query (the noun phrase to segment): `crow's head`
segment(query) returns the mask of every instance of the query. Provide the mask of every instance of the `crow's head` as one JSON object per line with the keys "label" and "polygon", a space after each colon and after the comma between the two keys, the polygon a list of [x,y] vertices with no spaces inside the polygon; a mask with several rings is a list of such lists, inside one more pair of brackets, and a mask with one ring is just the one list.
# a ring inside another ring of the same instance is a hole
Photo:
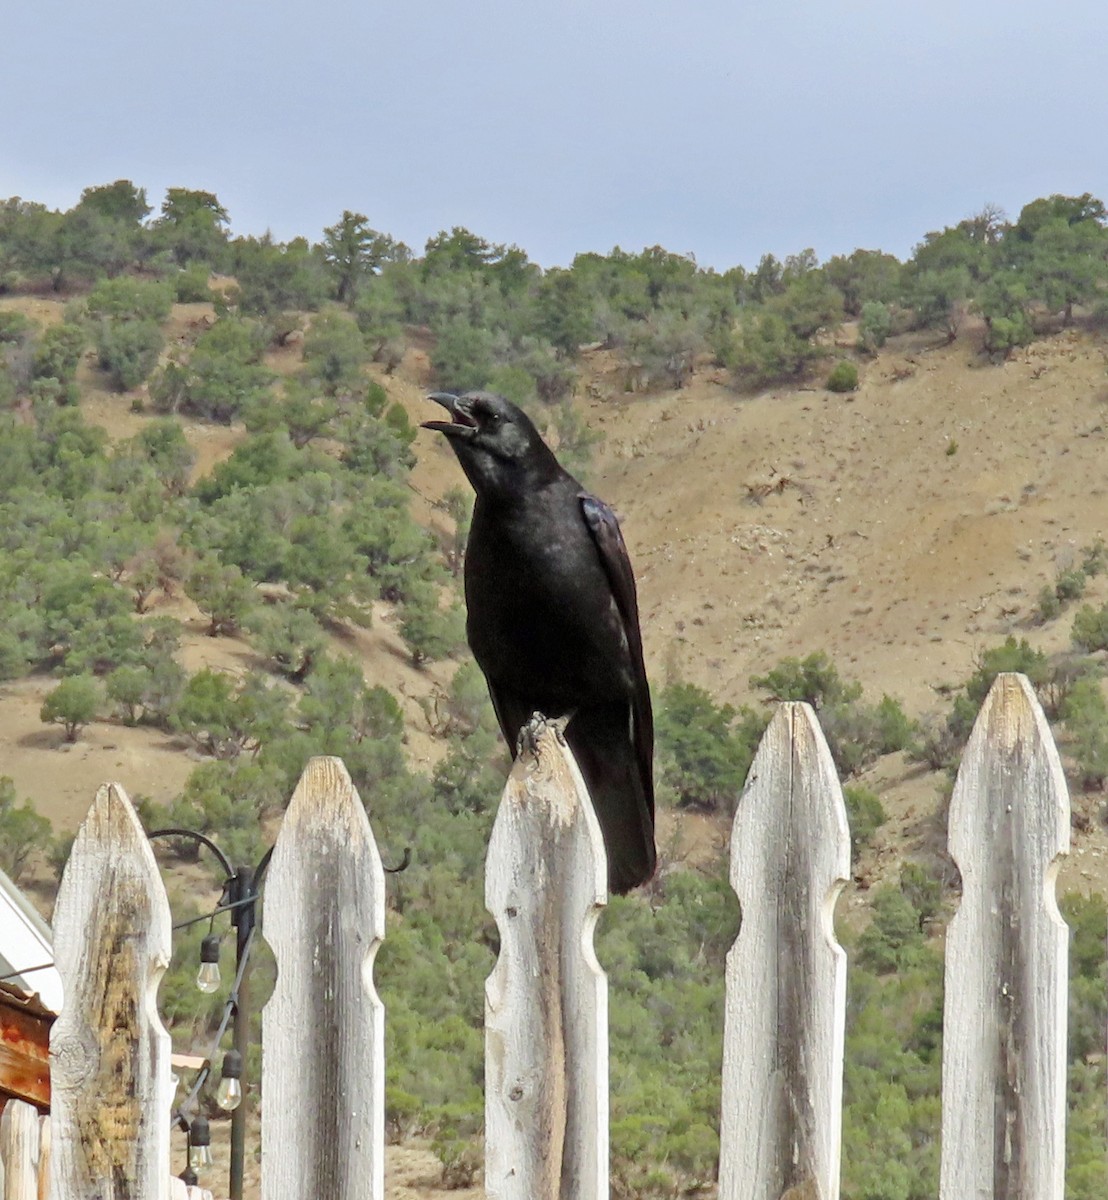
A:
{"label": "crow's head", "polygon": [[448,393],[433,393],[428,397],[448,410],[452,420],[424,422],[423,427],[445,434],[477,494],[511,494],[534,486],[561,471],[554,456],[527,415],[515,405],[497,394],[474,391],[460,396]]}

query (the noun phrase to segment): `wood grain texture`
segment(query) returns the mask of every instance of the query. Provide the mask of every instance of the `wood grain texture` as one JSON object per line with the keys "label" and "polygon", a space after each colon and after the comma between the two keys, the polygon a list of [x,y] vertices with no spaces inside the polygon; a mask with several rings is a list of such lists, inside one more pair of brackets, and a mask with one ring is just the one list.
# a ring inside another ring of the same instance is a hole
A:
{"label": "wood grain texture", "polygon": [[486,906],[497,922],[501,939],[500,956],[486,986],[486,1194],[492,1200],[600,1200],[608,1196],[608,1076],[607,981],[593,950],[593,932],[606,896],[607,865],[601,833],[577,765],[555,726],[534,721],[505,788],[490,840],[486,870]]}
{"label": "wood grain texture", "polygon": [[833,931],[833,905],[849,874],[850,850],[846,812],[834,764],[814,714],[808,704],[786,703],[779,705],[754,759],[733,823],[731,881],[742,908],[740,933],[728,955],[721,1125],[720,1200],[776,1200],[785,1195],[814,1200],[834,1200],[838,1197],[846,963]]}
{"label": "wood grain texture", "polygon": [[320,756],[307,763],[283,822],[265,882],[264,935],[275,955],[278,972],[275,990],[263,1013],[262,1193],[264,1200],[286,1200],[291,1196],[326,1197],[330,1200],[382,1200],[384,1193],[384,1010],[372,980],[373,961],[385,931],[384,873],[366,812],[342,761]]}
{"label": "wood grain texture", "polygon": [[54,920],[54,952],[64,989],[64,1008],[51,1030],[52,1162],[50,1196],[55,1200],[95,1197],[99,1200],[161,1200],[168,1192],[169,1169],[170,1041],[156,1010],[156,991],[171,954],[170,911],[153,854],[139,820],[121,786],[110,784],[101,787],[74,843],[58,892]]}
{"label": "wood grain texture", "polygon": [[1058,913],[1055,892],[1057,858],[1069,850],[1069,800],[1064,776],[1049,728],[1029,682],[1020,674],[999,675],[982,707],[963,757],[950,808],[950,851],[962,874],[962,901],[947,934],[943,1059],[943,1129],[940,1196],[947,1200],[1002,1197],[1006,1200],[1060,1200],[1063,1194],[1068,964],[1068,931]]}
{"label": "wood grain texture", "polygon": [[6,1104],[0,1118],[0,1193],[4,1200],[38,1200],[39,1165],[41,1148],[39,1115],[35,1107],[22,1101],[12,1100]]}
{"label": "wood grain texture", "polygon": [[51,1156],[51,1121],[49,1116],[40,1116],[39,1176],[38,1181],[37,1200],[47,1200],[49,1187]]}

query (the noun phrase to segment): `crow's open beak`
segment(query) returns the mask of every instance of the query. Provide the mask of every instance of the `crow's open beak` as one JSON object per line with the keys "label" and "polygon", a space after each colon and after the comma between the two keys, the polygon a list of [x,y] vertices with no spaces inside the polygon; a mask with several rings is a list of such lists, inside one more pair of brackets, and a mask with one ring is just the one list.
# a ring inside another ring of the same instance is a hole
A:
{"label": "crow's open beak", "polygon": [[452,421],[430,421],[422,423],[422,428],[441,432],[451,437],[470,436],[477,429],[477,424],[464,398],[450,393],[430,393],[427,398],[439,404],[450,413]]}

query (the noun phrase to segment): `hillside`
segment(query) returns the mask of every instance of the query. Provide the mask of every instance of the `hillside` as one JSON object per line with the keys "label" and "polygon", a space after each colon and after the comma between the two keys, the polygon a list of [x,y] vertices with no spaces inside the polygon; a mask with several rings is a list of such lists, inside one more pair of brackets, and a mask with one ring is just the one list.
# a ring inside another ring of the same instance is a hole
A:
{"label": "hillside", "polygon": [[[971,325],[950,345],[934,334],[901,335],[871,356],[855,355],[853,328],[842,327],[834,352],[857,360],[862,380],[856,392],[835,395],[814,382],[741,395],[704,358],[681,390],[628,392],[626,363],[608,349],[583,351],[573,404],[590,428],[602,433],[586,480],[618,510],[637,570],[648,666],[657,693],[669,682],[690,681],[727,704],[761,706],[761,694],[750,681],[787,657],[822,651],[874,701],[888,693],[913,717],[950,710],[950,694],[973,673],[982,652],[1012,634],[1051,654],[1067,650],[1076,603],[1040,624],[1038,594],[1108,532],[1108,493],[1103,485],[1105,353],[1096,334],[1073,330],[1035,342],[998,365],[980,355],[980,329]],[[184,739],[157,727],[96,720],[73,745],[39,719],[39,708],[57,677],[40,673],[0,684],[0,768],[61,833],[75,828],[100,782],[119,779],[132,795],[169,803],[202,758]],[[905,859],[921,860],[946,881],[941,812],[945,777],[894,753],[864,772],[860,780],[879,794],[888,819],[862,854],[838,910],[840,930],[854,933],[867,922],[874,883],[895,882]],[[404,750],[410,766],[425,775],[448,752],[430,718],[461,657],[414,666],[393,605],[376,601],[371,626],[331,625],[331,645],[355,656],[370,684],[382,684],[398,699],[404,716]],[[172,616],[182,623],[181,663],[190,673],[209,666],[239,677],[265,660],[245,636],[208,637],[206,617],[180,592],[171,599],[157,598],[148,617]],[[1074,793],[1074,850],[1060,870],[1060,891],[1108,892],[1108,842],[1101,792]],[[78,369],[81,412],[117,442],[133,437],[150,422],[147,388],[110,392],[89,352]],[[419,433],[410,478],[412,513],[427,528],[447,525],[439,500],[465,480],[441,439]],[[660,813],[659,843],[670,858],[711,872],[727,845],[724,816],[666,809]],[[430,413],[424,394],[434,383],[425,335],[413,329],[395,372],[368,369],[416,424]],[[416,1200],[437,1194],[438,1163],[428,1140],[409,1140],[391,1152],[389,1195]],[[196,458],[191,479],[204,477],[246,440],[245,428],[181,419]],[[214,317],[211,304],[177,304],[166,324],[171,346]],[[28,312],[44,327],[60,319],[62,301],[0,296],[0,308]],[[265,366],[282,378],[298,369],[302,357],[296,340],[265,350]],[[49,912],[53,874],[41,863],[32,880],[33,894]],[[1108,576],[1092,577],[1082,602],[1108,604]]]}
{"label": "hillside", "polygon": [[[1013,633],[1050,653],[1067,649],[1073,610],[1042,626],[1034,620],[1039,589],[1080,558],[1080,550],[1108,533],[1108,491],[1104,486],[1105,354],[1095,337],[1073,331],[1037,342],[1001,365],[983,364],[973,328],[951,346],[918,334],[901,337],[862,364],[861,386],[842,396],[811,385],[739,397],[708,367],[681,390],[637,395],[624,391],[625,367],[603,349],[585,354],[577,403],[589,425],[603,433],[588,482],[618,508],[637,569],[648,665],[655,685],[688,679],[736,706],[758,700],[748,681],[786,656],[823,650],[873,698],[889,693],[914,717],[944,706],[943,693],[968,678],[981,651]],[[117,777],[134,793],[170,800],[195,766],[195,755],[162,731],[97,722],[72,746],[37,717],[52,678],[36,676],[0,685],[0,747],[4,773],[62,830],[74,827],[99,782]],[[449,678],[449,664],[411,667],[387,605],[377,605],[375,627],[348,635],[370,681],[383,683],[403,702],[412,765],[425,768],[443,752],[430,730],[424,705]],[[892,758],[871,772],[893,821],[877,836],[876,858],[893,862],[903,853],[904,822],[935,805],[937,780]],[[188,600],[180,597],[155,609],[185,621],[182,659],[190,671],[208,665],[240,672],[259,660],[246,641],[204,636],[205,622]],[[427,525],[444,520],[432,503],[464,481],[451,454],[434,438],[419,436],[412,512]],[[82,411],[115,439],[132,436],[147,418],[132,411],[131,396],[105,390],[88,362],[81,369]],[[1062,886],[1108,888],[1105,840],[1096,821],[1062,870]],[[429,367],[417,339],[387,386],[415,423],[425,417]],[[198,476],[226,457],[244,434],[240,428],[185,421]],[[695,814],[683,818],[695,860],[723,840],[723,830]],[[46,325],[60,316],[61,303],[0,297],[0,308],[19,308]],[[209,305],[177,305],[169,327],[178,336],[212,313]],[[295,348],[268,352],[269,365],[285,374],[297,358]],[[1094,580],[1087,600],[1108,601],[1108,580]],[[1095,810],[1099,798],[1076,796],[1074,805]],[[846,326],[838,338],[844,353],[854,339]]]}

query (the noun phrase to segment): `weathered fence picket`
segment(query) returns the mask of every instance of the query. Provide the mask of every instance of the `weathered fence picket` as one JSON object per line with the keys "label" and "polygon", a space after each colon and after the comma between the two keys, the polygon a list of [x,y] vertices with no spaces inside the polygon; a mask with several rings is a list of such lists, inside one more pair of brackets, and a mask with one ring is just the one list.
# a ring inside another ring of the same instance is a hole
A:
{"label": "weathered fence picket", "polygon": [[[1035,695],[1023,676],[1001,675],[986,700],[964,756],[950,811],[950,848],[964,879],[962,901],[948,931],[943,1076],[941,1200],[1061,1200],[1064,1144],[1067,933],[1053,897],[1056,861],[1068,846],[1068,798],[1057,754]],[[732,834],[732,883],[742,908],[742,929],[728,957],[720,1163],[720,1200],[835,1200],[838,1194],[846,961],[833,933],[833,907],[849,865],[848,832],[839,784],[815,716],[805,704],[784,704],[769,725],[738,807]],[[502,950],[486,987],[486,1191],[491,1200],[605,1200],[608,1194],[607,983],[593,951],[593,929],[606,896],[603,842],[579,772],[554,725],[534,724],[505,790],[487,855],[486,899],[500,932]],[[384,932],[384,880],[368,819],[340,761],[315,759],[301,777],[278,839],[266,883],[265,934],[279,964],[276,988],[263,1014],[263,1196],[382,1199],[384,1014],[372,982],[372,961]],[[121,788],[102,787],[75,843],[57,900],[54,949],[65,987],[65,1009],[54,1025],[51,1045],[53,1157],[50,1200],[200,1200],[206,1193],[169,1180],[169,1043],[157,1015],[153,994],[169,953],[169,910],[149,845]],[[0,1122],[4,1200],[44,1200],[46,1139],[31,1108],[12,1101]]]}
{"label": "weathered fence picket", "polygon": [[51,1029],[52,1157],[50,1200],[165,1200],[169,1184],[170,1040],[156,1009],[156,988],[172,953],[170,911],[153,852],[137,816],[121,787],[115,784],[102,786],[75,840],[58,892],[54,917],[54,952],[64,991],[64,1008]]}
{"label": "weathered fence picket", "polygon": [[4,1200],[38,1200],[40,1180],[46,1177],[42,1162],[41,1120],[38,1112],[33,1106],[22,1101],[11,1101],[0,1115],[0,1197]]}
{"label": "weathered fence picket", "polygon": [[844,950],[835,941],[832,922],[835,900],[849,876],[850,848],[846,812],[833,760],[809,705],[790,702],[779,706],[761,742],[735,815],[731,846],[731,881],[741,905],[741,932],[728,955],[721,1119],[720,1200],[770,1200],[793,1195],[810,1200],[834,1200],[838,1195],[846,967]]}
{"label": "weathered fence picket", "polygon": [[195,1186],[188,1186],[180,1179],[175,1177],[170,1180],[170,1200],[213,1200],[213,1191]]}
{"label": "weathered fence picket", "polygon": [[1028,681],[1018,674],[999,675],[983,706],[963,757],[950,808],[950,851],[962,874],[962,901],[947,933],[943,1066],[943,1128],[940,1196],[945,1200],[984,1196],[1016,1200],[1060,1200],[1063,1194],[1068,963],[1068,930],[1058,914],[1054,889],[1057,857],[1068,851],[1070,822],[1067,786],[1048,725]]}
{"label": "weathered fence picket", "polygon": [[593,932],[606,896],[607,869],[601,833],[577,766],[555,726],[537,723],[530,727],[531,747],[520,754],[512,770],[491,835],[486,868],[486,904],[502,936],[499,959],[486,984],[486,1195],[494,1200],[602,1200],[608,1195],[608,1108],[607,981],[593,951]]}
{"label": "weathered fence picket", "polygon": [[384,1011],[372,981],[372,962],[385,931],[385,895],[382,865],[362,802],[341,760],[315,757],[306,766],[286,814],[267,874],[264,935],[275,955],[278,972],[275,990],[263,1012],[263,1062],[262,1193],[265,1200],[286,1200],[290,1197],[326,1197],[330,1200],[384,1200]]}

